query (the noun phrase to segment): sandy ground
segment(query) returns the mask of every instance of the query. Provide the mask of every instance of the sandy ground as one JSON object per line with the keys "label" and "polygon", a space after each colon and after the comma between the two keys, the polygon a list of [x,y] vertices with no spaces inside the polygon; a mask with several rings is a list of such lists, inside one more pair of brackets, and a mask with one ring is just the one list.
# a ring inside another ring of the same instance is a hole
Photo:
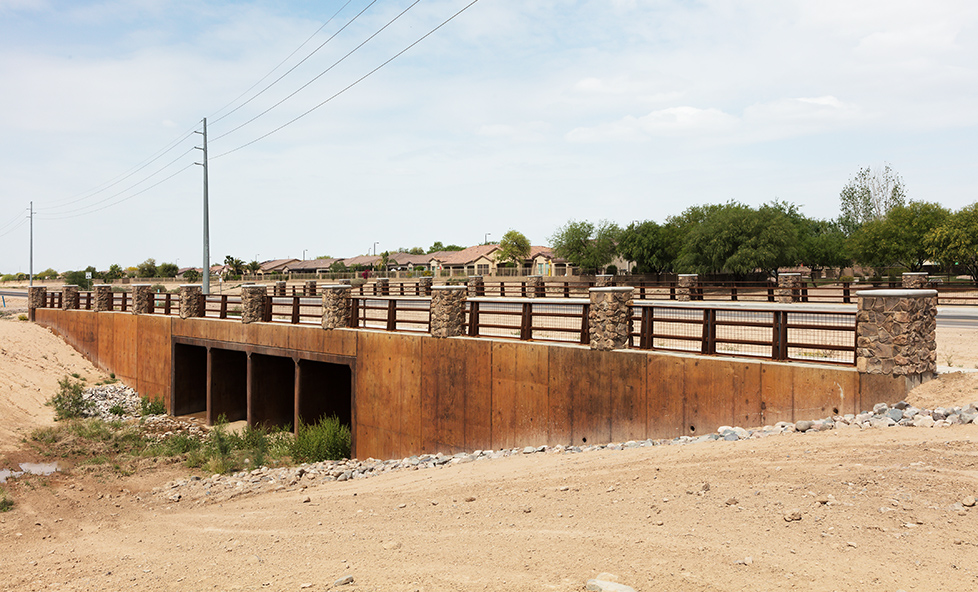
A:
{"label": "sandy ground", "polygon": [[[536,454],[415,471],[394,472],[367,479],[244,496],[220,503],[168,502],[150,490],[188,472],[172,465],[126,477],[73,470],[47,478],[25,477],[4,486],[17,504],[0,518],[0,590],[326,590],[341,576],[352,575],[355,582],[336,589],[365,591],[518,590],[583,590],[586,580],[607,571],[637,590],[725,591],[730,590],[978,590],[978,509],[953,505],[978,494],[978,425],[934,429],[902,428],[833,431],[745,441],[593,452],[573,455]],[[0,320],[0,415],[4,429],[0,444],[15,447],[25,429],[50,421],[49,409],[40,404],[65,372],[97,373],[48,331],[26,323]],[[978,373],[946,375],[910,394],[911,402],[935,406],[978,401]],[[962,358],[978,361],[978,334],[956,346]],[[797,509],[801,520],[784,519]],[[0,466],[22,453],[10,452]]]}

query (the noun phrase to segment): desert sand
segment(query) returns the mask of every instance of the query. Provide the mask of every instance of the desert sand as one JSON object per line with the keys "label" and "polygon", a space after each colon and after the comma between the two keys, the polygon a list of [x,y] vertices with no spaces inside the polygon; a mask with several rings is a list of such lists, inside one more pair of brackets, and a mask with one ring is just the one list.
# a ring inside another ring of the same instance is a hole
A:
{"label": "desert sand", "polygon": [[[367,479],[304,487],[301,483],[273,493],[249,494],[219,502],[173,502],[151,490],[193,472],[176,464],[125,476],[73,467],[50,477],[23,477],[3,485],[16,506],[0,516],[0,590],[326,590],[345,575],[354,581],[334,589],[364,591],[583,590],[586,580],[607,571],[638,591],[814,590],[818,591],[978,590],[978,508],[960,504],[978,493],[978,425],[941,428],[849,429],[738,441],[567,454],[539,453],[416,471],[398,471]],[[101,374],[49,331],[30,323],[0,320],[0,469],[27,458],[19,442],[32,428],[52,422],[50,409],[42,405],[65,373],[76,372],[95,382]],[[962,404],[978,400],[978,374],[946,374],[910,394],[911,403],[927,406]],[[978,363],[978,335],[970,331],[954,348],[961,364]]]}

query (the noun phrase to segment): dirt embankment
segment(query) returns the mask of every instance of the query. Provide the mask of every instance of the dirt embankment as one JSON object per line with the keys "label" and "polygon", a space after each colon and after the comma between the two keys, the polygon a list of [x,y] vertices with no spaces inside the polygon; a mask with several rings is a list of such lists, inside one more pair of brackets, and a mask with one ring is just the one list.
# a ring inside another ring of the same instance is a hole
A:
{"label": "dirt embankment", "polygon": [[[334,589],[367,591],[582,590],[587,579],[608,571],[639,591],[813,590],[818,591],[972,590],[978,588],[978,508],[965,505],[978,491],[978,425],[939,428],[897,428],[827,431],[750,440],[566,454],[531,454],[416,471],[396,471],[368,479],[305,486],[302,481],[273,492],[208,502],[171,502],[151,490],[189,472],[173,464],[127,477],[77,468],[51,478],[28,477],[4,485],[17,505],[0,516],[0,588],[14,590],[326,590],[341,576],[352,575],[354,582]],[[13,329],[0,322],[2,384],[0,406],[4,425],[12,407],[29,408],[3,437],[3,445],[15,446],[26,429],[51,420],[41,403],[65,373],[99,374],[50,333],[24,323]],[[949,405],[978,399],[978,374],[945,377],[910,396],[916,406]],[[14,349],[6,338],[20,333],[27,339]]]}

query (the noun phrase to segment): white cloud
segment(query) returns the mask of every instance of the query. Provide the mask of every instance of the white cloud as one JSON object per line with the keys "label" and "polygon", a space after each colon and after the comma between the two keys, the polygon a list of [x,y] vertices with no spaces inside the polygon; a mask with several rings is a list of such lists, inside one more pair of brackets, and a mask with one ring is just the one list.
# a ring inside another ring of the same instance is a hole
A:
{"label": "white cloud", "polygon": [[690,106],[679,106],[654,111],[644,116],[638,117],[628,116],[612,123],[593,127],[577,128],[567,134],[567,139],[574,142],[635,141],[648,137],[684,137],[689,138],[729,133],[737,128],[739,123],[738,118],[715,108],[702,109]]}

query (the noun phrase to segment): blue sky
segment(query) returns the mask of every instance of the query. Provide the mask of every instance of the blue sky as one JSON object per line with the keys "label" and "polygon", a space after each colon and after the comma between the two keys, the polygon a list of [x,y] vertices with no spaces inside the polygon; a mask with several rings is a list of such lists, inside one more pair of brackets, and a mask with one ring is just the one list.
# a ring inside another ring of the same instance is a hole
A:
{"label": "blue sky", "polygon": [[[469,246],[516,228],[540,245],[567,220],[662,220],[692,205],[735,200],[754,205],[779,199],[798,204],[809,217],[835,218],[840,189],[859,168],[890,163],[903,177],[911,199],[937,201],[954,210],[978,200],[978,5],[970,1],[712,0],[478,1],[455,19],[358,84],[278,132],[228,154],[322,103],[408,46],[472,0],[371,0],[289,2],[0,0],[0,273],[28,269],[27,201],[35,201],[35,270],[133,265],[149,257],[186,265],[201,265],[201,173],[193,128],[209,117],[212,261],[230,254],[246,260],[324,255],[351,256],[369,251],[428,245],[437,240]],[[218,119],[290,68],[336,33],[325,46],[251,102]],[[295,55],[242,99],[234,101],[309,39]],[[173,142],[175,149],[106,189]],[[340,63],[331,66],[406,9],[403,15]],[[267,113],[260,114],[329,68],[325,74]]]}

